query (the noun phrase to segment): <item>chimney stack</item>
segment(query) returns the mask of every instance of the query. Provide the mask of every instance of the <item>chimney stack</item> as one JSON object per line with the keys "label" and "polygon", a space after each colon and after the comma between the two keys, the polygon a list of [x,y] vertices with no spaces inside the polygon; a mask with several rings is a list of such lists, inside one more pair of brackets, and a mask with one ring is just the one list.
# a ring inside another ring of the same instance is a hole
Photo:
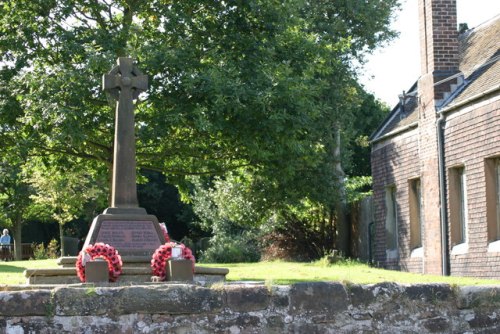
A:
{"label": "chimney stack", "polygon": [[450,92],[452,84],[456,84],[458,80],[450,80],[437,85],[435,84],[459,72],[458,38],[456,6],[456,0],[419,0],[420,46],[421,44],[421,73],[423,77],[428,76],[432,76],[432,80],[433,92],[427,91],[428,95],[424,97],[424,102],[428,103],[430,98],[435,102],[444,99],[444,93]]}

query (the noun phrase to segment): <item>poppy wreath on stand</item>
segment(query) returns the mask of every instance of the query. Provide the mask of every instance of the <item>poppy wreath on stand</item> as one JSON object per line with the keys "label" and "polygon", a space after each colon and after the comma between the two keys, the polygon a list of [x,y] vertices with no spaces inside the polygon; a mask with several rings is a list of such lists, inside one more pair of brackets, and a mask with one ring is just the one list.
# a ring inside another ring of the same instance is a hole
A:
{"label": "poppy wreath on stand", "polygon": [[164,281],[166,278],[166,263],[172,256],[172,247],[179,247],[182,249],[182,253],[181,258],[192,261],[192,268],[194,273],[195,259],[192,252],[189,248],[182,244],[174,242],[167,242],[156,249],[153,255],[151,262],[151,266],[153,271],[153,275],[160,277],[160,280]]}
{"label": "poppy wreath on stand", "polygon": [[81,281],[84,282],[86,281],[85,270],[85,266],[87,262],[97,259],[104,259],[108,263],[109,281],[114,283],[118,278],[122,272],[122,265],[123,265],[121,257],[118,252],[115,248],[107,244],[101,243],[96,243],[93,245],[89,245],[78,254],[76,265],[77,274]]}

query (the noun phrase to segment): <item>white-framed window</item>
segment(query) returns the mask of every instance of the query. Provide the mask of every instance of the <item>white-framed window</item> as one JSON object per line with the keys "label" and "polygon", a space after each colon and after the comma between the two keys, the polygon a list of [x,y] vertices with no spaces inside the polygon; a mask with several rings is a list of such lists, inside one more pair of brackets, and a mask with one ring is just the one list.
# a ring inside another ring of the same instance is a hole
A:
{"label": "white-framed window", "polygon": [[462,166],[450,169],[449,180],[450,220],[450,230],[451,238],[452,254],[459,254],[467,251],[467,233],[468,215],[466,171],[464,167]]}
{"label": "white-framed window", "polygon": [[[423,214],[422,211],[422,199],[421,182],[420,178],[419,178],[409,180],[409,199],[410,221],[410,248],[412,251],[412,255],[414,250],[422,247]],[[414,253],[418,255],[418,252]]]}
{"label": "white-framed window", "polygon": [[485,166],[486,210],[488,229],[488,243],[489,241],[488,251],[496,252],[500,252],[500,157],[495,157],[493,158],[489,158],[485,160]]}
{"label": "white-framed window", "polygon": [[496,158],[494,163],[495,167],[495,195],[494,193],[495,199],[495,205],[496,213],[495,217],[496,223],[496,240],[500,240],[500,158]]}

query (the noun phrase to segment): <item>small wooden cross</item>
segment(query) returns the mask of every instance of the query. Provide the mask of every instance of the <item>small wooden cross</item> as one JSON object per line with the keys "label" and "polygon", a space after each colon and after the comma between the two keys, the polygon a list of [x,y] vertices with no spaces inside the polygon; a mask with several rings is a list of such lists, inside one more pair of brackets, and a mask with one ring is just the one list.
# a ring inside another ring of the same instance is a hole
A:
{"label": "small wooden cross", "polygon": [[114,151],[113,166],[113,174],[111,195],[111,207],[120,208],[138,208],[136,178],[135,139],[134,104],[133,100],[137,99],[139,94],[148,89],[148,77],[140,72],[134,64],[133,58],[120,57],[117,61],[117,65],[107,74],[103,75],[103,89],[118,101],[116,106],[115,123]]}

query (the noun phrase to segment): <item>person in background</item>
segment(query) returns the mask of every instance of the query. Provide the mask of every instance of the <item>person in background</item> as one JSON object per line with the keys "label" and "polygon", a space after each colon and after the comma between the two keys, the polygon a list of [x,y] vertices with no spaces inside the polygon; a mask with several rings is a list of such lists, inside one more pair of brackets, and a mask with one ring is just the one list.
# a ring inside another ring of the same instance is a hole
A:
{"label": "person in background", "polygon": [[10,246],[11,241],[11,237],[10,237],[8,229],[4,229],[1,237],[0,237],[1,257],[4,261],[8,261],[11,257],[11,248],[10,250],[11,244]]}

